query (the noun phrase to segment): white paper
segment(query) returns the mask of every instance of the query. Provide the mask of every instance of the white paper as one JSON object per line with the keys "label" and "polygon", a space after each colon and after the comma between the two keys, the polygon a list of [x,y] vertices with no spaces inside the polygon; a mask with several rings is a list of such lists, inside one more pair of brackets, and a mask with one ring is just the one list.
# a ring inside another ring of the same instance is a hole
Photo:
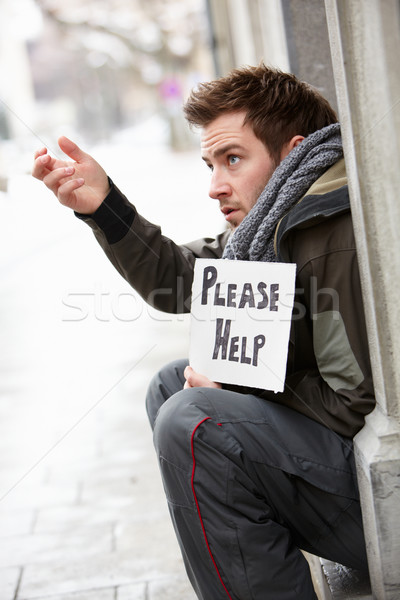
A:
{"label": "white paper", "polygon": [[190,363],[194,370],[214,381],[258,388],[280,392],[284,387],[291,320],[294,299],[296,264],[286,263],[273,263],[211,259],[196,259],[192,289]]}

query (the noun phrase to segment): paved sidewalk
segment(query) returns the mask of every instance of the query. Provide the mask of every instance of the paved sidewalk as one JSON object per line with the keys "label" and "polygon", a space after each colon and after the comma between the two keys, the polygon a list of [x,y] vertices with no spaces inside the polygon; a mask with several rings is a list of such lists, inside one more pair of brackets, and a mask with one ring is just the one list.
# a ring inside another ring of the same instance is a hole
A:
{"label": "paved sidewalk", "polygon": [[[188,318],[164,315],[148,308],[111,267],[95,242],[90,231],[57,203],[32,178],[18,177],[11,184],[9,195],[0,194],[0,321],[1,327],[0,372],[0,600],[193,600],[195,596],[188,583],[167,510],[144,406],[145,391],[152,374],[169,359],[188,355]],[[160,164],[164,164],[158,185],[149,179],[147,156],[129,155],[137,170],[138,204],[145,215],[167,223],[166,233],[193,240],[194,229],[183,232],[177,214],[184,219],[187,211],[193,212],[206,188],[193,186],[198,155],[161,155]],[[177,197],[160,195],[164,176],[177,181]],[[113,179],[125,172],[116,149],[112,159],[105,155],[114,168]],[[157,196],[153,203],[149,201],[149,183]],[[122,185],[131,185],[126,172]],[[201,211],[207,220],[209,206]]]}

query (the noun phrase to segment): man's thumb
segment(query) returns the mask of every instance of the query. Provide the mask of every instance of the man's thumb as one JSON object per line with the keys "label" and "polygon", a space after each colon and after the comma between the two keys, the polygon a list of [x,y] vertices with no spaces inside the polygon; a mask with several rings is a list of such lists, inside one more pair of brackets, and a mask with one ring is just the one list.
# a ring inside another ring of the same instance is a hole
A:
{"label": "man's thumb", "polygon": [[77,162],[81,162],[87,154],[81,150],[74,142],[65,136],[61,136],[58,140],[59,147],[65,154]]}

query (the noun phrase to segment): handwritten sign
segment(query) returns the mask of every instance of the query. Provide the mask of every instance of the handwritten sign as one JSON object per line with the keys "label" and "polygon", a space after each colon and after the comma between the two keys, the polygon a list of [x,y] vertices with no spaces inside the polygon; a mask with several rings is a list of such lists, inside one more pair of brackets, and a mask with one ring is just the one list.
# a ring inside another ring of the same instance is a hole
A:
{"label": "handwritten sign", "polygon": [[270,390],[276,392],[283,391],[286,372],[287,355],[294,295],[296,264],[222,260],[220,259],[196,259],[192,289],[190,363],[194,370],[215,381]]}

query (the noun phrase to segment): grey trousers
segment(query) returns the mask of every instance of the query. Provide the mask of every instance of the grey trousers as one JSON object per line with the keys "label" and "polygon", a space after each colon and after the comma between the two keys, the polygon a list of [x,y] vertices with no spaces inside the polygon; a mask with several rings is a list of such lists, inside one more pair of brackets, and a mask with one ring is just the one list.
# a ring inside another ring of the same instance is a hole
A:
{"label": "grey trousers", "polygon": [[168,365],[153,378],[147,396],[147,410],[154,433],[154,440],[171,517],[181,549],[188,575],[199,600],[316,600],[307,562],[299,548],[356,569],[367,570],[367,561],[351,440],[342,437],[310,419],[286,407],[257,397],[214,388],[196,388],[183,390],[183,370],[188,361],[177,361]]}

